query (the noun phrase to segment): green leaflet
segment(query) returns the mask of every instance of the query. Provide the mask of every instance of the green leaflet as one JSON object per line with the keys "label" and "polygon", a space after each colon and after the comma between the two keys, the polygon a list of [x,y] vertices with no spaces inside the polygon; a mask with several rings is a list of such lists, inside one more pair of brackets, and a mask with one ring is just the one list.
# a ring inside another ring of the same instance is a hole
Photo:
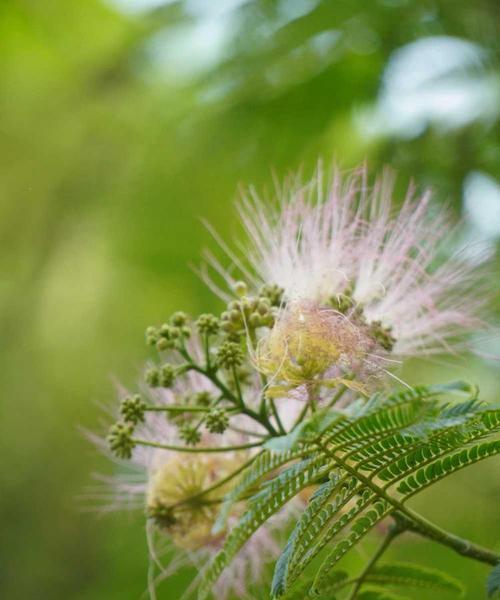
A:
{"label": "green leaflet", "polygon": [[396,490],[408,497],[418,492],[439,480],[465,467],[496,454],[500,453],[500,440],[496,440],[489,442],[484,442],[456,452],[443,459],[436,460],[425,467],[419,469],[411,475],[407,477],[398,485]]}
{"label": "green leaflet", "polygon": [[400,454],[399,459],[386,462],[386,466],[378,471],[378,476],[387,481],[394,481],[415,470],[420,466],[427,464],[438,458],[464,447],[474,441],[486,437],[500,428],[500,411],[495,410],[487,412],[471,414],[468,419],[457,425],[453,425],[435,432],[425,440],[415,440],[407,446],[407,451]]}
{"label": "green leaflet", "polygon": [[315,600],[335,600],[334,592],[342,588],[343,584],[348,580],[348,574],[344,571],[333,571],[329,576],[323,592],[319,595],[313,595],[311,591],[313,581],[310,577],[304,581],[301,581],[295,584],[280,600],[304,600],[312,598]]}
{"label": "green leaflet", "polygon": [[459,380],[445,384],[437,384],[426,386],[416,386],[411,389],[391,394],[387,396],[380,393],[375,394],[369,399],[355,416],[360,416],[376,412],[383,408],[387,408],[415,400],[425,400],[446,394],[459,395],[464,395],[471,399],[477,398],[478,388],[468,382]]}
{"label": "green leaflet", "polygon": [[328,575],[340,559],[348,552],[379,522],[390,512],[391,508],[385,500],[379,500],[371,505],[370,509],[357,519],[353,523],[350,528],[350,533],[343,539],[335,544],[326,557],[320,567],[316,575],[313,585],[313,591],[318,594],[322,593],[325,584],[328,580]]}
{"label": "green leaflet", "polygon": [[[322,531],[318,531],[318,527],[305,538],[305,543],[297,545],[296,554],[297,560],[291,560],[291,569],[290,580],[293,581],[301,574],[314,558],[345,528],[352,523],[355,518],[361,515],[374,499],[374,496],[365,490],[364,493],[358,488],[360,494],[355,503],[345,512],[338,514],[339,509],[342,509],[355,495],[355,490],[351,488],[350,492],[346,493],[340,492],[326,508],[324,514],[320,514],[321,519],[327,522]],[[302,557],[301,555],[302,548],[311,546]],[[355,484],[354,480],[351,485]]]}
{"label": "green leaflet", "polygon": [[227,494],[220,510],[218,518],[213,528],[214,533],[218,533],[224,529],[226,520],[234,503],[238,501],[255,487],[262,480],[287,463],[300,457],[303,452],[299,450],[290,450],[282,452],[277,452],[265,451],[253,462],[240,479],[239,483]]}
{"label": "green leaflet", "polygon": [[[320,486],[310,501],[290,536],[283,552],[276,564],[272,587],[272,595],[277,596],[283,594],[289,583],[294,581],[320,551],[329,540],[325,538],[333,528],[327,524],[344,504],[355,495],[357,484],[355,478],[341,478],[337,476]],[[348,516],[344,515],[344,524]]]}
{"label": "green leaflet", "polygon": [[446,591],[460,595],[464,595],[464,588],[462,584],[454,578],[447,574],[435,569],[415,565],[408,563],[387,563],[374,566],[365,579],[368,582],[398,586],[423,588],[441,590]]}
{"label": "green leaflet", "polygon": [[250,500],[250,508],[242,517],[237,525],[228,535],[222,548],[214,559],[204,575],[199,592],[199,599],[207,598],[211,588],[223,570],[231,561],[240,549],[256,530],[293,497],[327,472],[330,465],[324,461],[324,457],[317,456],[313,458],[306,459],[282,472],[273,480],[266,483],[264,489]]}
{"label": "green leaflet", "polygon": [[500,597],[500,563],[494,567],[494,568],[489,575],[487,581],[487,585],[486,585],[488,597],[496,597],[494,598]]}

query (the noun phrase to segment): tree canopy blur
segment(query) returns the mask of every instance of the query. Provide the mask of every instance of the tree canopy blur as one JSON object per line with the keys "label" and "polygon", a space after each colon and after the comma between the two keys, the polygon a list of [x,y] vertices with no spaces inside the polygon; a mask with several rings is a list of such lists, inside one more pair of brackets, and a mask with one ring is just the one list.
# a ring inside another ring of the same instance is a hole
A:
{"label": "tree canopy blur", "polygon": [[[218,305],[188,265],[197,263],[201,247],[213,243],[198,217],[208,219],[225,237],[237,236],[231,204],[241,182],[272,190],[272,171],[280,177],[301,166],[308,175],[319,157],[350,169],[366,159],[373,171],[387,164],[396,169],[401,190],[413,177],[420,187],[432,186],[439,201],[448,202],[466,222],[465,234],[494,248],[500,236],[500,10],[497,0],[373,0],[222,0],[216,1],[88,0],[84,2],[5,0],[0,6],[0,149],[2,278],[0,284],[3,383],[2,422],[3,492],[1,496],[3,562],[1,585],[4,598],[136,598],[146,589],[147,562],[141,514],[124,527],[120,516],[100,519],[81,510],[102,500],[80,500],[92,472],[102,470],[103,463],[76,428],[98,428],[99,409],[114,393],[110,375],[132,385],[145,355],[141,330],[182,305],[196,313]],[[446,484],[456,503],[451,517],[446,503],[433,507],[436,514],[454,520],[463,533],[498,548],[499,520],[491,527],[499,492],[498,478],[491,478],[483,509],[462,521],[460,511],[474,482],[467,473]],[[473,375],[491,399],[500,382],[494,366],[472,361]],[[437,557],[420,542],[412,549],[401,546],[393,551],[397,557],[417,553],[450,569],[459,568],[459,557]],[[481,566],[465,564],[471,600],[483,598]],[[175,587],[160,588],[159,598],[177,598]],[[433,366],[425,365],[427,379],[433,380]],[[490,351],[500,354],[496,340]]]}

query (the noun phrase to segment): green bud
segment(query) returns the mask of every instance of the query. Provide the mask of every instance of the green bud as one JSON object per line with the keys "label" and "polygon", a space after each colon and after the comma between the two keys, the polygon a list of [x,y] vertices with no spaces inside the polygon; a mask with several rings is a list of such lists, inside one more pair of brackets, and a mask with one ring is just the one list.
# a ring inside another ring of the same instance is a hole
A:
{"label": "green bud", "polygon": [[198,444],[201,439],[201,435],[197,429],[196,429],[188,423],[184,423],[179,429],[179,435],[182,440],[188,445],[194,445]]}
{"label": "green bud", "polygon": [[156,328],[151,326],[146,329],[145,336],[147,345],[154,346],[156,343],[158,339],[158,332]]}
{"label": "green bud", "polygon": [[234,284],[233,289],[236,295],[241,298],[247,295],[248,291],[247,286],[244,281],[239,281]]}
{"label": "green bud", "polygon": [[159,387],[160,383],[160,375],[159,370],[155,368],[151,368],[146,372],[145,376],[145,380],[147,384],[151,387],[156,388],[154,387]]}
{"label": "green bud", "polygon": [[134,430],[134,425],[130,423],[117,422],[110,429],[107,437],[107,441],[112,452],[120,459],[130,459],[135,445],[132,439],[132,435]]}
{"label": "green bud", "polygon": [[159,352],[164,351],[172,347],[172,342],[165,338],[166,337],[161,337],[156,343],[156,347]]}
{"label": "green bud", "polygon": [[174,326],[181,327],[185,326],[188,320],[188,316],[183,312],[179,311],[175,313],[174,313],[172,317],[171,318],[171,322]]}
{"label": "green bud", "polygon": [[241,313],[237,310],[231,310],[229,314],[229,320],[233,323],[239,323],[241,320]]}
{"label": "green bud", "polygon": [[186,338],[190,338],[191,337],[192,331],[190,327],[184,326],[181,329],[181,333],[182,337]]}
{"label": "green bud", "polygon": [[262,319],[260,314],[256,312],[255,312],[250,315],[250,316],[248,320],[249,324],[252,328],[256,328],[261,326],[262,323]]}
{"label": "green bud", "polygon": [[232,323],[228,321],[225,321],[221,323],[221,328],[224,332],[228,333],[232,331],[233,329],[233,325]]}
{"label": "green bud", "polygon": [[202,391],[194,394],[193,399],[194,397],[194,403],[195,405],[204,406],[208,406],[212,401],[212,395],[207,391]]}
{"label": "green bud", "polygon": [[205,425],[207,429],[210,433],[215,433],[220,434],[224,433],[227,428],[229,424],[229,417],[224,409],[214,409],[208,413],[205,419]]}
{"label": "green bud", "polygon": [[243,363],[243,354],[240,346],[236,343],[229,341],[225,341],[219,348],[217,352],[217,360],[218,364],[224,368],[228,369],[239,366]]}
{"label": "green bud", "polygon": [[170,339],[171,335],[171,325],[167,324],[164,324],[160,326],[159,330],[159,334],[167,339]]}
{"label": "green bud", "polygon": [[172,364],[166,364],[160,368],[159,377],[159,382],[161,386],[167,388],[171,387],[175,380],[177,374],[176,369]]}
{"label": "green bud", "polygon": [[126,398],[122,401],[120,411],[125,421],[131,423],[135,425],[140,422],[144,422],[145,418],[145,411],[147,407],[146,403],[142,399],[139,395],[133,395],[135,396]]}
{"label": "green bud", "polygon": [[263,297],[268,299],[272,306],[280,306],[284,292],[283,288],[280,287],[275,284],[267,284],[262,286],[259,292],[259,296]]}
{"label": "green bud", "polygon": [[200,334],[214,335],[218,333],[220,324],[219,319],[215,316],[211,314],[201,314],[196,321],[196,326]]}
{"label": "green bud", "polygon": [[258,303],[257,310],[260,314],[264,316],[264,315],[268,314],[271,308],[271,304],[267,298],[261,298]]}

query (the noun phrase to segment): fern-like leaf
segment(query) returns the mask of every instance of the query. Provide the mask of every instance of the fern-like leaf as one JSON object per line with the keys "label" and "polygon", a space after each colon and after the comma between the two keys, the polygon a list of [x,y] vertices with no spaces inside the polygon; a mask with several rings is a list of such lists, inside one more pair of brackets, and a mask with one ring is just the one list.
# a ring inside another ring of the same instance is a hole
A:
{"label": "fern-like leaf", "polygon": [[397,490],[407,497],[411,496],[439,480],[459,470],[496,454],[500,453],[500,440],[488,442],[484,442],[456,452],[441,459],[432,462],[426,467],[420,468],[411,475],[407,477],[398,485]]}
{"label": "fern-like leaf", "polygon": [[463,586],[459,581],[445,573],[436,569],[414,565],[407,563],[387,563],[374,566],[365,578],[365,581],[377,584],[384,584],[396,586],[412,587],[446,591],[462,596],[465,590]]}
{"label": "fern-like leaf", "polygon": [[488,597],[493,598],[500,597],[500,564],[497,564],[494,568],[489,575],[487,581],[487,591]]}
{"label": "fern-like leaf", "polygon": [[331,468],[331,463],[325,463],[321,455],[306,459],[297,464],[291,466],[265,485],[264,489],[251,499],[249,501],[250,508],[243,516],[237,525],[228,535],[222,548],[213,561],[204,575],[199,592],[199,599],[207,598],[211,588],[223,570],[231,561],[244,544],[256,530],[298,493],[325,475]]}
{"label": "fern-like leaf", "polygon": [[328,553],[320,567],[314,580],[313,589],[314,592],[320,594],[328,580],[328,576],[337,563],[342,558],[379,522],[390,512],[391,508],[389,504],[383,500],[379,500],[371,505],[370,509],[360,517],[351,525],[349,534],[340,541],[336,543]]}
{"label": "fern-like leaf", "polygon": [[213,529],[215,534],[223,530],[228,516],[233,505],[250,492],[263,480],[276,472],[281,467],[295,459],[299,458],[302,454],[302,450],[288,450],[284,452],[279,452],[265,451],[259,456],[255,460],[244,473],[239,482],[226,496],[219,512],[219,515]]}

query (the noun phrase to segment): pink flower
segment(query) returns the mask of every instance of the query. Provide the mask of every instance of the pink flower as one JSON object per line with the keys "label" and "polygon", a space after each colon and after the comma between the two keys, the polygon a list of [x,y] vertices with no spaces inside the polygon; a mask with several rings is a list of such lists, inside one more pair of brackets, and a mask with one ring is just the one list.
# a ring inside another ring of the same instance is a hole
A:
{"label": "pink flower", "polygon": [[[248,237],[245,253],[247,260],[241,259],[223,245],[234,263],[230,270],[224,270],[213,256],[208,255],[208,261],[231,287],[237,278],[244,278],[253,290],[264,284],[276,284],[283,289],[283,307],[276,323],[280,327],[280,318],[290,320],[290,307],[317,305],[319,310],[332,308],[359,328],[358,342],[367,349],[365,365],[388,365],[395,358],[428,355],[463,348],[464,335],[484,326],[479,316],[488,298],[480,264],[484,259],[480,251],[474,256],[463,249],[451,255],[445,255],[453,232],[447,212],[431,204],[429,192],[417,197],[411,187],[399,210],[393,200],[393,179],[386,171],[370,188],[365,167],[343,178],[338,171],[326,182],[320,167],[313,180],[303,186],[296,178],[280,190],[278,202],[264,203],[253,191],[239,204],[239,212]],[[214,278],[205,271],[205,280],[226,299],[226,293],[214,284]],[[365,338],[371,334],[379,348],[372,348]],[[338,349],[349,344],[340,342]],[[354,350],[359,355],[359,343]]]}

